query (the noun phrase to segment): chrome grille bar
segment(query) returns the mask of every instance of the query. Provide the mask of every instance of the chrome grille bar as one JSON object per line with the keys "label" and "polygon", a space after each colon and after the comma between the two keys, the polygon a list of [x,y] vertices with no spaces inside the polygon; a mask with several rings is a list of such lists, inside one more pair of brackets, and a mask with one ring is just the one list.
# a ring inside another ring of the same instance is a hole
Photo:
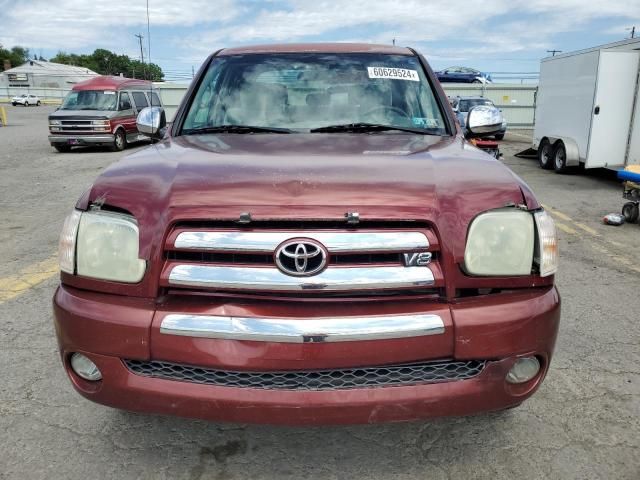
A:
{"label": "chrome grille bar", "polygon": [[349,252],[396,251],[406,251],[429,248],[429,242],[426,236],[420,232],[403,231],[391,232],[315,232],[311,231],[297,232],[284,232],[264,231],[256,232],[220,231],[180,232],[174,243],[175,248],[184,249],[226,251],[243,251],[272,253],[282,242],[296,237],[313,239],[323,244],[330,253]]}
{"label": "chrome grille bar", "polygon": [[434,274],[428,267],[373,267],[329,268],[316,275],[309,277],[294,277],[286,275],[275,268],[198,265],[189,265],[184,264],[172,267],[168,277],[169,285],[197,287],[262,291],[285,291],[292,292],[309,290],[328,291],[362,290],[408,288],[434,285]]}
{"label": "chrome grille bar", "polygon": [[333,317],[300,319],[282,318],[262,318],[175,314],[169,314],[162,320],[160,331],[164,334],[206,338],[291,343],[335,342],[391,339],[443,334],[445,330],[444,323],[440,316],[431,314],[420,314],[385,316],[345,317]]}

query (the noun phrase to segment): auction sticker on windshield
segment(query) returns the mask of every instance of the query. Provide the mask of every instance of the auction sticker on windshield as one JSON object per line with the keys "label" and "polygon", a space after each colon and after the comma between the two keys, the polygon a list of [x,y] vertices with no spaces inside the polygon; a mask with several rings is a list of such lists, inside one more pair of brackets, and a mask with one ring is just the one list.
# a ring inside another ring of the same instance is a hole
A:
{"label": "auction sticker on windshield", "polygon": [[367,67],[368,73],[369,78],[396,79],[415,81],[420,81],[417,70],[404,69],[400,68],[376,67]]}

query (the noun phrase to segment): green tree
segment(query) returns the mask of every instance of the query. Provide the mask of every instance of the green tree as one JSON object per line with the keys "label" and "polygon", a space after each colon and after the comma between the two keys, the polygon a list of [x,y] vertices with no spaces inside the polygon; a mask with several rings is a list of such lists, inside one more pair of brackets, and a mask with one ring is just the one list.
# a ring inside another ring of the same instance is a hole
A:
{"label": "green tree", "polygon": [[5,49],[0,43],[0,71],[4,69],[4,61],[7,60],[10,62],[12,68],[20,65],[28,61],[29,57],[29,50],[23,47],[19,46],[15,46],[10,49]]}
{"label": "green tree", "polygon": [[163,77],[162,69],[158,65],[151,63],[144,64],[125,55],[118,55],[106,49],[97,49],[91,54],[83,54],[79,55],[60,52],[50,60],[52,62],[80,66],[87,68],[103,75],[117,75],[121,74],[126,77],[144,79],[155,81],[162,81]]}

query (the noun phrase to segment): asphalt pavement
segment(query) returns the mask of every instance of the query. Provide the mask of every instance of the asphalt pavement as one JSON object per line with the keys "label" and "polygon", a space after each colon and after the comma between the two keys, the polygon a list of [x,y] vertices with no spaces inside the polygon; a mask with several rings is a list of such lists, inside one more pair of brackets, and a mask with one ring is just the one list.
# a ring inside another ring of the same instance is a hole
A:
{"label": "asphalt pavement", "polygon": [[513,154],[530,146],[530,131],[510,132],[502,143],[503,161],[527,182],[558,222],[561,250],[561,268],[556,279],[563,299],[561,326],[555,355],[547,378],[536,395],[516,409],[501,413],[400,424],[302,428],[225,424],[122,412],[88,402],[74,392],[60,364],[52,323],[51,300],[57,281],[55,255],[58,235],[65,216],[99,172],[125,154],[87,148],[66,154],[57,153],[47,142],[47,115],[53,107],[7,107],[10,126],[0,128],[0,239],[6,259],[0,263],[0,479],[459,479],[639,479],[640,471],[640,225],[604,226],[602,216],[622,208],[621,187],[611,172],[602,170],[566,175],[540,170],[534,160],[517,158]]}

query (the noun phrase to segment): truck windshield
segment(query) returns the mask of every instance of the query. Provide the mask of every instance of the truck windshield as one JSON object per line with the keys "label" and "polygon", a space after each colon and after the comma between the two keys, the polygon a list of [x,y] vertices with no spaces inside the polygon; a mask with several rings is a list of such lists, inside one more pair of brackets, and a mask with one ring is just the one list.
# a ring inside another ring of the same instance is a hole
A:
{"label": "truck windshield", "polygon": [[93,110],[108,111],[117,109],[117,95],[115,91],[89,90],[83,91],[72,91],[66,96],[60,109],[63,110]]}
{"label": "truck windshield", "polygon": [[226,127],[259,127],[254,129],[228,128],[228,132],[241,133],[261,131],[314,132],[360,131],[361,127],[375,127],[375,131],[400,130],[428,134],[443,135],[448,133],[431,85],[417,57],[413,56],[381,54],[364,54],[290,53],[286,54],[254,54],[218,57],[212,61],[189,107],[181,132],[187,134],[221,131]]}

